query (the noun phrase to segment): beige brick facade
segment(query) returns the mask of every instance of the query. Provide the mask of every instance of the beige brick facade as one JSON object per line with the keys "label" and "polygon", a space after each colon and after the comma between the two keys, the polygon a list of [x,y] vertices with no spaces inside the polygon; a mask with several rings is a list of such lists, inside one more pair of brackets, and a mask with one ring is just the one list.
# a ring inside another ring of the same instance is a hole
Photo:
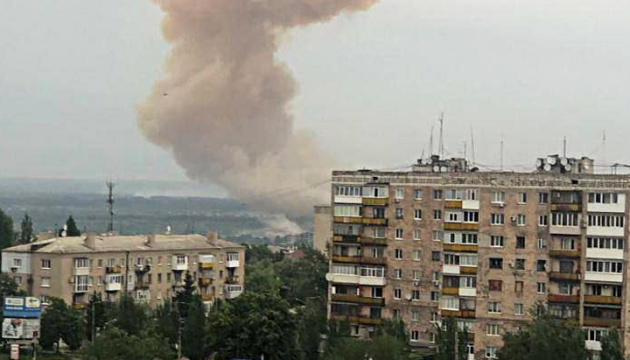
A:
{"label": "beige brick facade", "polygon": [[[612,326],[624,329],[628,318],[626,272],[630,177],[570,172],[503,173],[457,171],[435,172],[431,171],[387,172],[362,170],[358,171],[335,171],[332,178],[333,234],[329,279],[330,289],[329,315],[336,319],[350,321],[354,335],[366,338],[383,319],[400,318],[406,325],[412,346],[430,351],[437,321],[451,315],[470,330],[470,360],[490,357],[502,344],[501,335],[529,319],[540,303],[548,307],[551,314],[569,322],[580,324],[587,332],[587,348],[596,352],[600,348],[599,336]],[[626,348],[630,348],[630,335],[624,331]]]}

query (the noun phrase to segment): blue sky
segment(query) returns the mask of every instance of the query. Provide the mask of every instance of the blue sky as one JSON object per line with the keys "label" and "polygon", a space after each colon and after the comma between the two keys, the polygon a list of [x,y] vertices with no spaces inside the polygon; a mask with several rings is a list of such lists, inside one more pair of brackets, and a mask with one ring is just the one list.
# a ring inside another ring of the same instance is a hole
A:
{"label": "blue sky", "polygon": [[[562,137],[568,136],[570,155],[593,155],[600,161],[630,163],[630,146],[625,138],[630,131],[630,71],[626,70],[630,60],[630,3],[617,1],[411,0],[385,0],[366,12],[340,16],[332,22],[294,30],[284,35],[279,59],[286,62],[298,80],[300,93],[291,106],[298,127],[314,132],[324,148],[349,167],[395,167],[411,162],[428,150],[429,130],[440,112],[446,112],[446,148],[450,154],[460,154],[474,127],[477,163],[497,167],[500,137],[505,137],[505,163],[516,170],[526,170],[537,156],[562,151]],[[159,78],[168,49],[159,32],[161,13],[149,0],[114,0],[91,2],[76,0],[52,1],[5,0],[0,15],[0,126],[0,177],[106,178],[179,180],[186,178],[168,153],[148,143],[137,130],[134,108],[148,93],[153,82]],[[600,147],[603,130],[607,131],[606,155]]]}

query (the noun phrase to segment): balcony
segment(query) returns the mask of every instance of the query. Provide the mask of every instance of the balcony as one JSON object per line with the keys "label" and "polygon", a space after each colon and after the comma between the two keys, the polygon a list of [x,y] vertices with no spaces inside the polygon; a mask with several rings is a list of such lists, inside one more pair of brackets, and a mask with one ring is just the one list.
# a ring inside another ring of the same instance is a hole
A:
{"label": "balcony", "polygon": [[458,318],[462,317],[462,311],[456,310],[445,310],[443,308],[440,312],[441,317],[454,317]]}
{"label": "balcony", "polygon": [[477,273],[477,267],[465,266],[460,266],[460,274],[465,275],[476,275]]}
{"label": "balcony", "polygon": [[333,219],[335,223],[352,224],[361,224],[362,222],[362,218],[360,217],[349,217],[335,216]]}
{"label": "balcony", "polygon": [[388,244],[388,240],[384,238],[378,238],[360,237],[359,239],[359,243],[365,245],[370,245],[387,246]]}
{"label": "balcony", "polygon": [[554,281],[580,281],[581,277],[579,273],[574,273],[554,272],[550,272],[549,274],[549,278]]}
{"label": "balcony", "polygon": [[360,296],[341,294],[333,294],[330,301],[337,302],[343,302],[359,304],[366,305],[370,305],[385,306],[385,298],[373,298]]}
{"label": "balcony", "polygon": [[560,295],[550,294],[548,297],[548,302],[551,303],[567,303],[576,304],[580,302],[580,298],[579,295]]}
{"label": "balcony", "polygon": [[355,243],[359,241],[359,236],[357,235],[334,235],[333,240],[334,242],[347,243],[345,242]]}
{"label": "balcony", "polygon": [[387,265],[387,258],[381,257],[374,257],[352,256],[345,256],[333,255],[333,262],[345,263],[358,264],[383,265]]}
{"label": "balcony", "polygon": [[474,310],[462,310],[461,313],[461,318],[471,319],[475,319],[476,317],[476,311]]}
{"label": "balcony", "polygon": [[596,327],[602,327],[607,328],[616,327],[620,327],[621,323],[621,319],[606,318],[584,317],[584,322],[583,326]]}
{"label": "balcony", "polygon": [[460,266],[458,265],[450,265],[444,264],[442,268],[442,273],[446,275],[459,275],[460,273]]}
{"label": "balcony", "polygon": [[78,303],[73,303],[72,307],[73,307],[74,310],[86,310],[88,306],[88,303],[80,302],[76,302]]}
{"label": "balcony", "polygon": [[123,271],[122,270],[120,266],[109,266],[104,270],[106,270],[106,274],[119,274]]}
{"label": "balcony", "polygon": [[551,225],[550,228],[550,234],[570,235],[574,235],[579,236],[582,232],[581,227],[577,226],[557,226]]}
{"label": "balcony", "polygon": [[585,280],[588,281],[598,282],[613,283],[623,283],[623,273],[611,273],[589,272],[585,272]]}
{"label": "balcony", "polygon": [[551,211],[562,211],[577,212],[581,212],[582,210],[582,205],[580,204],[551,204],[550,207]]}
{"label": "balcony", "polygon": [[590,259],[605,259],[610,260],[614,259],[619,260],[623,260],[624,256],[624,252],[623,249],[616,249],[594,248],[586,248],[586,257]]}
{"label": "balcony", "polygon": [[199,255],[199,259],[198,260],[199,264],[199,268],[203,270],[204,269],[213,269],[214,267],[215,259],[214,255]]}
{"label": "balcony", "polygon": [[580,258],[581,256],[580,250],[566,250],[552,249],[550,250],[549,251],[549,255],[550,257],[561,258]]}
{"label": "balcony", "polygon": [[365,276],[345,274],[340,274],[328,273],[326,276],[327,281],[335,283],[349,284],[371,286],[385,286],[388,280],[383,276]]}
{"label": "balcony", "polygon": [[384,206],[388,205],[389,201],[389,198],[363,198],[362,203],[362,205],[367,206]]}
{"label": "balcony", "polygon": [[388,224],[388,219],[382,218],[364,218],[363,217],[362,222],[364,225],[381,226],[387,226]]}
{"label": "balcony", "polygon": [[478,223],[445,223],[444,226],[444,230],[465,231],[476,231],[480,228]]}
{"label": "balcony", "polygon": [[443,246],[443,250],[445,251],[460,252],[464,252],[477,253],[478,251],[478,245],[466,244],[452,244],[444,243]]}
{"label": "balcony", "polygon": [[346,321],[352,323],[357,323],[363,325],[374,325],[374,326],[383,324],[383,319],[379,318],[372,318],[365,316],[354,316],[336,315],[332,315],[332,319],[338,321]]}
{"label": "balcony", "polygon": [[119,274],[114,273],[112,274],[107,274],[105,278],[105,291],[110,292],[117,291],[121,291],[122,289],[122,284],[123,276]]}
{"label": "balcony", "polygon": [[459,294],[459,288],[457,287],[443,287],[442,290],[442,294],[448,296],[458,296]]}
{"label": "balcony", "polygon": [[234,299],[240,296],[243,292],[243,286],[241,285],[225,285],[224,288],[224,295],[225,299]]}
{"label": "balcony", "polygon": [[240,267],[240,260],[237,259],[233,260],[235,259],[229,260],[229,258],[226,262],[226,267],[229,268],[236,268]]}
{"label": "balcony", "polygon": [[444,203],[444,207],[448,209],[462,209],[463,205],[463,201],[461,200],[446,200]]}
{"label": "balcony", "polygon": [[88,267],[84,267],[82,268],[73,268],[72,275],[77,276],[89,276],[90,274],[90,270],[92,270]]}
{"label": "balcony", "polygon": [[621,306],[622,304],[622,298],[620,297],[606,296],[586,295],[584,298],[584,303],[592,304],[611,305],[617,305]]}

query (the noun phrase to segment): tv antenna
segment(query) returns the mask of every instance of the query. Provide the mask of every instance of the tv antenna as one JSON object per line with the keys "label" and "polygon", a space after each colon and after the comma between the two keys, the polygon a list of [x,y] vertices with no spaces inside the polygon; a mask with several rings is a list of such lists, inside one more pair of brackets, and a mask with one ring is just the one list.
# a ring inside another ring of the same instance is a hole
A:
{"label": "tv antenna", "polygon": [[444,117],[444,113],[442,112],[439,117],[440,129],[439,149],[438,149],[441,160],[442,159],[444,158],[444,146],[443,131]]}
{"label": "tv antenna", "polygon": [[106,183],[106,184],[108,188],[108,197],[106,202],[107,202],[109,209],[109,220],[107,228],[107,232],[112,233],[114,230],[114,199],[113,192],[115,185],[113,182],[110,181]]}
{"label": "tv antenna", "polygon": [[500,171],[503,172],[504,170],[504,141],[503,134],[501,134],[500,149]]}
{"label": "tv antenna", "polygon": [[475,162],[475,150],[474,135],[472,125],[470,129],[471,141],[471,151],[472,163],[474,166]]}

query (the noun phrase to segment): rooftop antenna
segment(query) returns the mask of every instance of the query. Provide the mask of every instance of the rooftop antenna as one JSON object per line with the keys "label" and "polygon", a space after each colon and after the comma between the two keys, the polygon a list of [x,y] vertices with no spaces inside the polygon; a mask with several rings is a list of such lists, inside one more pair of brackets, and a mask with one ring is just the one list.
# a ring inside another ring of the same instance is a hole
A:
{"label": "rooftop antenna", "polygon": [[433,143],[433,139],[434,127],[432,124],[430,134],[430,155],[433,156],[434,154],[433,149],[434,151]]}
{"label": "rooftop antenna", "polygon": [[468,142],[464,141],[464,149],[463,156],[465,161],[467,157],[467,143]]}
{"label": "rooftop antenna", "polygon": [[471,149],[472,163],[474,166],[475,162],[475,150],[474,135],[472,126],[470,127],[471,143]]}
{"label": "rooftop antenna", "polygon": [[563,157],[565,157],[566,159],[567,153],[567,137],[565,136],[563,140]]}
{"label": "rooftop antenna", "polygon": [[110,181],[106,183],[106,184],[108,188],[108,196],[107,201],[106,201],[109,207],[109,220],[107,228],[107,232],[112,233],[114,230],[114,199],[113,192],[115,185],[113,182]]}
{"label": "rooftop antenna", "polygon": [[445,158],[444,157],[444,146],[443,131],[444,117],[444,113],[442,112],[439,117],[440,129],[439,149],[439,154],[441,159]]}
{"label": "rooftop antenna", "polygon": [[602,163],[605,164],[607,163],[606,154],[606,131],[604,130],[602,134],[602,153],[603,151],[602,159]]}
{"label": "rooftop antenna", "polygon": [[501,134],[500,149],[500,171],[503,172],[504,170],[504,141],[503,134]]}

